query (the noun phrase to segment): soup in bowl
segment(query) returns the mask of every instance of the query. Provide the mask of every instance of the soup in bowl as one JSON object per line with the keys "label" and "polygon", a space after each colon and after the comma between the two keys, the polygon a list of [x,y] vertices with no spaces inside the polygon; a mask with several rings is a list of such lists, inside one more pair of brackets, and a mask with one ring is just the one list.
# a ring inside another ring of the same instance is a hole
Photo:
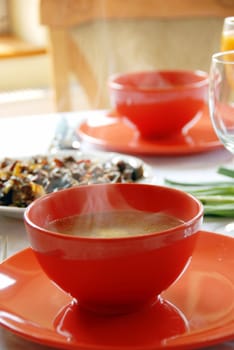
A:
{"label": "soup in bowl", "polygon": [[144,184],[122,184],[100,184],[74,187],[49,194],[37,199],[26,209],[24,218],[26,228],[31,246],[42,268],[49,278],[65,291],[73,296],[81,307],[95,312],[112,314],[129,312],[138,309],[146,304],[156,302],[161,292],[168,288],[182,273],[190,262],[195,245],[198,232],[201,226],[203,215],[203,209],[201,203],[192,196],[182,191],[168,187]]}

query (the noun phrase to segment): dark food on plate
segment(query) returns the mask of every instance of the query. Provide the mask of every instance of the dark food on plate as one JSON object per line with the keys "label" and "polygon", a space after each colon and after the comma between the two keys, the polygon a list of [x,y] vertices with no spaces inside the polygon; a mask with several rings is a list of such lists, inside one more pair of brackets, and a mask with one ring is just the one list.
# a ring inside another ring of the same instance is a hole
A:
{"label": "dark food on plate", "polygon": [[134,165],[127,161],[118,157],[103,161],[92,160],[87,158],[83,159],[76,159],[72,156],[58,157],[40,156],[36,156],[25,160],[18,160],[9,158],[5,158],[0,164],[0,205],[7,206],[26,207],[35,199],[47,193],[74,186],[94,183],[129,182],[133,182],[143,178],[144,174],[143,166],[141,163]]}

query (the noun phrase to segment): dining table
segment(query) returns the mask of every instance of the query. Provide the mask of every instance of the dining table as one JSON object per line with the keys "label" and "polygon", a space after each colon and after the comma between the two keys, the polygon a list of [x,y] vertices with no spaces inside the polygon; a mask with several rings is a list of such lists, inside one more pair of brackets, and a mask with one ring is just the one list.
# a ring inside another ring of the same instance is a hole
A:
{"label": "dining table", "polygon": [[[104,147],[100,148],[96,145],[80,139],[76,139],[77,135],[76,131],[80,124],[93,113],[91,109],[90,111],[78,111],[58,113],[39,114],[20,116],[0,116],[0,160],[6,157],[15,158],[22,158],[40,154],[55,154],[62,149],[71,149],[71,152],[109,152]],[[135,153],[134,156],[140,158],[150,169],[150,175],[149,182],[158,185],[164,185],[165,178],[168,178],[180,181],[197,182],[207,180],[220,179],[221,175],[217,173],[217,168],[221,165],[232,163],[232,156],[221,144],[220,147],[190,154],[156,154],[142,154],[139,148],[139,154]],[[29,243],[23,221],[23,217],[16,217],[0,211],[0,237],[7,237],[7,253],[2,263],[24,249],[29,247]],[[24,349],[45,350],[54,349],[53,344],[43,344],[43,341],[35,341],[27,339],[16,332],[14,330],[3,325],[0,329],[0,350],[15,350]],[[234,229],[227,230],[231,225],[233,218],[228,218],[205,216],[202,226],[202,231],[206,231],[210,232],[214,235],[224,235],[229,237],[230,239],[234,237]],[[229,350],[234,349],[234,320],[232,320],[233,330],[233,339],[229,339],[215,342],[208,347],[198,347],[204,350]],[[72,150],[72,145],[68,143],[71,138],[76,141],[76,145]],[[1,309],[1,292],[0,295],[0,325],[2,316]],[[66,139],[66,145],[61,143]],[[0,291],[1,287],[1,277],[0,279]],[[232,281],[232,291],[234,286]],[[210,290],[211,295],[214,290]],[[233,253],[232,264],[234,258]],[[129,154],[127,149],[126,154]]]}

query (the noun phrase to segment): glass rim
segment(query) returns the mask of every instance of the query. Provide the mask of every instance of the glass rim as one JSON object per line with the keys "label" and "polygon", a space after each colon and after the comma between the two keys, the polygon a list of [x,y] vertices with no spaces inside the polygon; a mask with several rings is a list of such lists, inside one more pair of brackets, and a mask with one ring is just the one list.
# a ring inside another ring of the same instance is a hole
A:
{"label": "glass rim", "polygon": [[[212,61],[218,62],[219,63],[234,64],[234,50],[228,50],[230,51],[225,51],[214,53],[212,56]],[[229,60],[227,56],[229,56],[230,54],[232,58]]]}

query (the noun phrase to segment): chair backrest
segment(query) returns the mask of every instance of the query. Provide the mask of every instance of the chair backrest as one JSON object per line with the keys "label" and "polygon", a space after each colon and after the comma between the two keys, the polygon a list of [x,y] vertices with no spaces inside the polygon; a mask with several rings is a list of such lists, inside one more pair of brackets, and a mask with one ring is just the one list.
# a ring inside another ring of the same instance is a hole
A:
{"label": "chair backrest", "polygon": [[105,99],[97,84],[99,84],[91,63],[87,59],[81,47],[74,38],[72,28],[83,25],[88,22],[100,20],[127,19],[154,19],[152,18],[164,19],[189,18],[189,19],[206,17],[223,18],[234,14],[234,5],[233,1],[213,0],[197,0],[195,1],[187,0],[102,0],[40,0],[40,16],[41,24],[47,26],[49,38],[49,54],[51,55],[52,71],[52,84],[55,94],[55,102],[57,111],[67,111],[71,110],[70,84],[70,74],[72,71],[79,83],[87,95],[91,107],[96,108],[101,108],[105,107]]}

